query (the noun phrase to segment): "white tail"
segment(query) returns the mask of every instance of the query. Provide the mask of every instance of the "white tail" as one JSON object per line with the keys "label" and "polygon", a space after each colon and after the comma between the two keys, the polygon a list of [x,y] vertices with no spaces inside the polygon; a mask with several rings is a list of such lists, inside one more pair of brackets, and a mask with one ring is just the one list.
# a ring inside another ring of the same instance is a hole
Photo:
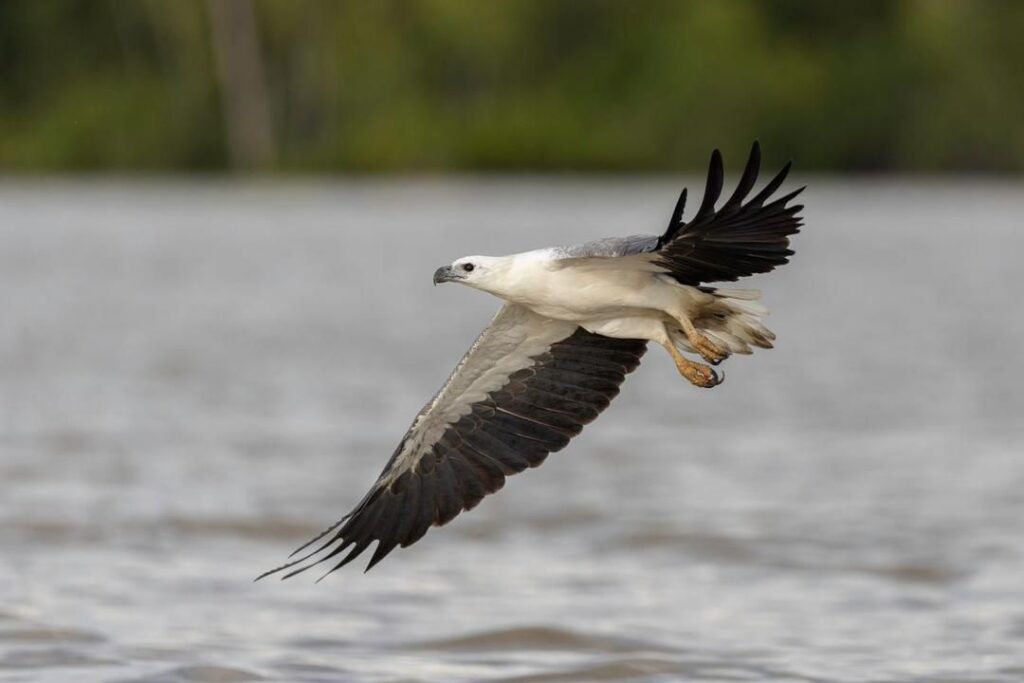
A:
{"label": "white tail", "polygon": [[[705,305],[698,309],[698,313],[692,320],[695,327],[713,342],[732,353],[748,354],[752,352],[751,346],[763,348],[772,348],[775,335],[763,325],[761,318],[768,314],[768,309],[760,302],[761,292],[757,290],[736,289],[703,290],[710,295]],[[692,351],[688,343],[682,342],[685,350]]]}

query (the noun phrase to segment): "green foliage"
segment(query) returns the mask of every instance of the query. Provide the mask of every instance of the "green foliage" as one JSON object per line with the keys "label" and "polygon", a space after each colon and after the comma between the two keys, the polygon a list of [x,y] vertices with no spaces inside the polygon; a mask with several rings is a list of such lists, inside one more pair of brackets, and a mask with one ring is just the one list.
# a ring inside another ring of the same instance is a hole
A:
{"label": "green foliage", "polygon": [[[761,138],[772,163],[793,156],[803,169],[947,171],[1019,171],[1024,169],[1024,4],[1016,0],[769,0],[498,0],[254,0],[278,169],[293,171],[576,170],[644,171],[700,168],[713,145],[739,159],[754,138]],[[212,39],[208,0],[24,0],[0,3],[0,170],[202,170],[230,168],[232,158]]]}

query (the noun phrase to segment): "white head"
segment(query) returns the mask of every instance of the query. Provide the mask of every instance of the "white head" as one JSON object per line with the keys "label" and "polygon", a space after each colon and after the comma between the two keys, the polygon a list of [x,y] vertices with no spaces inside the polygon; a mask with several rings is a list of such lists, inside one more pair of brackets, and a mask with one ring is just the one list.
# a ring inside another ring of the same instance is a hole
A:
{"label": "white head", "polygon": [[509,257],[475,256],[468,256],[457,259],[450,265],[442,267],[436,270],[433,276],[434,285],[445,282],[456,282],[485,291],[494,292],[500,285],[499,280],[509,267]]}

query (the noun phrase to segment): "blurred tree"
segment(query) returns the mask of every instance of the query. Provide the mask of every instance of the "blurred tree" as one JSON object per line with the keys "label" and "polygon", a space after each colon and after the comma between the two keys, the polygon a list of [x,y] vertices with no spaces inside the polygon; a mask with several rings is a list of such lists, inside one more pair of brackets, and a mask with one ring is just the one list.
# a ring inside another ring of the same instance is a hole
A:
{"label": "blurred tree", "polygon": [[274,157],[270,110],[254,10],[250,0],[208,0],[212,27],[212,40],[232,160],[236,166],[252,169],[270,167]]}
{"label": "blurred tree", "polygon": [[798,158],[802,168],[868,171],[1023,170],[1024,166],[1023,5],[1019,0],[687,0],[510,0],[491,4],[445,0],[158,0],[55,0],[0,3],[0,170],[192,170],[264,167],[282,170],[657,170],[701,167],[711,146],[740,157],[754,136],[764,140],[767,154]]}

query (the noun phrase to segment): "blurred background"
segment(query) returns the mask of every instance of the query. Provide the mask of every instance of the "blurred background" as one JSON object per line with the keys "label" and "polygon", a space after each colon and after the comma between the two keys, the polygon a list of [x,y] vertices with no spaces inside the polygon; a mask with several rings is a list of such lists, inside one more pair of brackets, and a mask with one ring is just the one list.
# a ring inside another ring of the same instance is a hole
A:
{"label": "blurred background", "polygon": [[[1007,1],[600,1],[20,0],[0,3],[0,682],[398,681],[556,683],[601,681],[1018,682],[1024,679],[1024,326],[1019,255],[1024,251],[1024,2]],[[806,220],[791,264],[740,285],[762,288],[777,348],[726,361],[727,382],[709,392],[687,385],[662,350],[652,348],[608,412],[541,468],[510,478],[502,492],[364,574],[355,563],[316,585],[314,572],[285,582],[250,580],[349,510],[364,494],[411,420],[499,305],[469,288],[431,286],[433,269],[466,254],[503,254],[603,237],[662,231],[681,187],[699,197],[711,149],[723,149],[729,192],[755,138],[765,150],[761,182],[791,158]]]}
{"label": "blurred background", "polygon": [[765,140],[769,158],[796,157],[805,171],[1018,172],[1024,169],[1023,6],[1015,0],[877,0],[816,3],[803,0],[593,2],[532,0],[491,3],[414,0],[359,2],[260,0],[61,1],[9,2],[0,7],[0,171],[221,171],[251,169],[299,172],[424,171],[662,171],[702,167],[712,143],[740,155],[755,136]]}

